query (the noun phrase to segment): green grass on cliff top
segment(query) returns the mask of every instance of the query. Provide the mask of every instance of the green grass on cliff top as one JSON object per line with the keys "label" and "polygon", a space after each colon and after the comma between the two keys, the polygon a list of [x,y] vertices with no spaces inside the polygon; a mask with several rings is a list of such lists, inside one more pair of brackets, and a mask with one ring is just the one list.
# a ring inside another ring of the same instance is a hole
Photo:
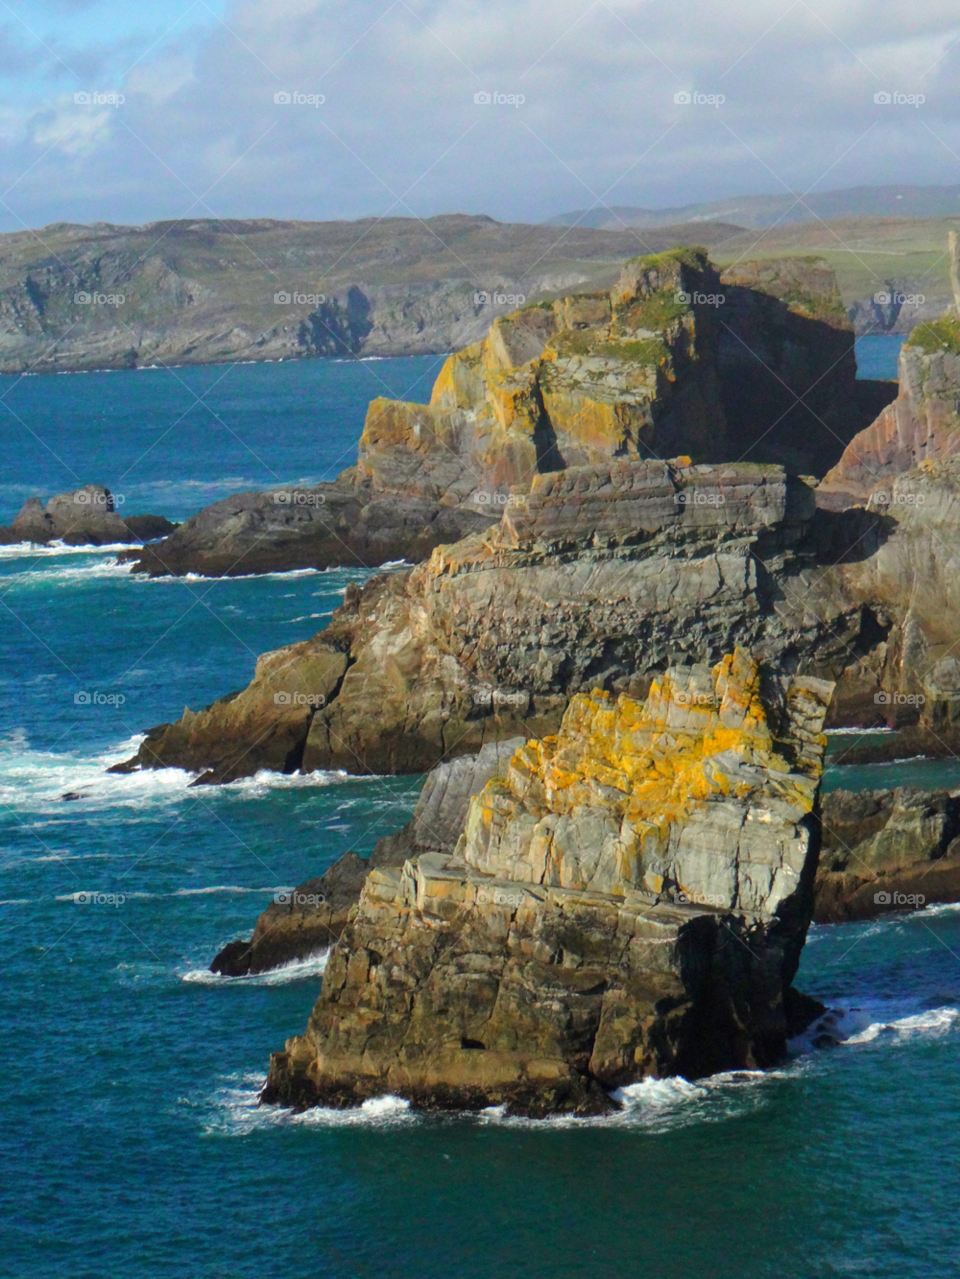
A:
{"label": "green grass on cliff top", "polygon": [[934,321],[923,322],[912,331],[907,341],[907,345],[920,349],[929,355],[945,349],[954,354],[960,354],[960,318],[947,314]]}

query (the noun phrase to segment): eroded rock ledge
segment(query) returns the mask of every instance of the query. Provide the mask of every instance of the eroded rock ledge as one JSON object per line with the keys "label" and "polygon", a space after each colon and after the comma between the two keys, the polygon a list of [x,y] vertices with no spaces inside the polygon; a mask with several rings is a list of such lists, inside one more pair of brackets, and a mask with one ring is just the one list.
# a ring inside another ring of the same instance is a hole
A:
{"label": "eroded rock ledge", "polygon": [[368,874],[357,912],[334,950],[307,1031],[273,1056],[263,1101],[295,1105],[350,1105],[390,1091],[428,1108],[472,1108],[503,1104],[522,1114],[595,1113],[614,1106],[609,1091],[648,1076],[698,1076],[729,1068],[770,1066],[783,1055],[787,1034],[815,1011],[791,987],[812,911],[818,844],[817,799],[825,740],[821,732],[832,685],[762,670],[742,649],[716,665],[673,669],[654,682],[646,701],[596,692],[575,696],[556,736],[527,743],[514,753],[504,778],[493,778],[470,803],[464,831],[452,852],[424,853]]}

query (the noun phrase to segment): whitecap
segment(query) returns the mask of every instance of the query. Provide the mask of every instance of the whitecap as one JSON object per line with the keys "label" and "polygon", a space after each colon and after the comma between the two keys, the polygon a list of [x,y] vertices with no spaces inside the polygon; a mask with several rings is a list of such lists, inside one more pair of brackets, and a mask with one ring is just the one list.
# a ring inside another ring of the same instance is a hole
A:
{"label": "whitecap", "polygon": [[292,960],[281,966],[259,973],[236,977],[231,977],[212,972],[209,968],[189,970],[180,974],[180,980],[187,983],[225,987],[247,985],[271,986],[282,985],[322,975],[325,971],[332,947],[327,947],[303,958]]}

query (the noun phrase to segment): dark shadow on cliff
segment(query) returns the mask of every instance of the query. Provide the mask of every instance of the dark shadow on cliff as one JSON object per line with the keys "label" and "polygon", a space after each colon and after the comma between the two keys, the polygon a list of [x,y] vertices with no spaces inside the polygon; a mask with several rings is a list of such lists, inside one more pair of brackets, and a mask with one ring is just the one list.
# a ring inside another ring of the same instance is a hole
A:
{"label": "dark shadow on cliff", "polygon": [[872,411],[873,401],[864,404],[856,383],[856,365],[853,332],[829,322],[796,313],[797,300],[790,295],[784,301],[748,286],[723,282],[724,304],[718,308],[718,362],[721,396],[727,421],[728,457],[758,463],[778,463],[795,472],[821,477],[838,461],[846,445],[865,426],[864,415]]}
{"label": "dark shadow on cliff", "polygon": [[373,328],[372,303],[359,287],[352,285],[345,295],[328,298],[301,323],[298,334],[299,344],[314,355],[330,357],[359,356],[365,340]]}

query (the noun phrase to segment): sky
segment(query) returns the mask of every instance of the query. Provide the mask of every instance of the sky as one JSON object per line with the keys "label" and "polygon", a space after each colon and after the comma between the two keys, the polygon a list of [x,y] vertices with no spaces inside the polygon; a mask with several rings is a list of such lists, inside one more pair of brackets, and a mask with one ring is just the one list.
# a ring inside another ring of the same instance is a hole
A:
{"label": "sky", "polygon": [[173,218],[258,217],[313,219],[484,213],[504,221],[540,221],[571,209],[629,205],[658,208],[746,194],[820,191],[861,185],[960,183],[960,7],[952,0],[604,0],[0,0],[0,231],[22,230],[56,222],[142,223]]}

